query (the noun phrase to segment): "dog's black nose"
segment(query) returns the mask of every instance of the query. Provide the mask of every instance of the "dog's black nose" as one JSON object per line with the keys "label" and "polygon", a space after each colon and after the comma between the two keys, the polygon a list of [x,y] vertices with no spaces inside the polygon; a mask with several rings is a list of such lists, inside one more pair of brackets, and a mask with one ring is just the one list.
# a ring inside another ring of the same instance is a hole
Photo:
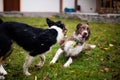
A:
{"label": "dog's black nose", "polygon": [[85,31],[83,35],[85,35],[86,37],[87,33]]}
{"label": "dog's black nose", "polygon": [[85,38],[87,36],[87,32],[84,32],[83,34],[83,38]]}

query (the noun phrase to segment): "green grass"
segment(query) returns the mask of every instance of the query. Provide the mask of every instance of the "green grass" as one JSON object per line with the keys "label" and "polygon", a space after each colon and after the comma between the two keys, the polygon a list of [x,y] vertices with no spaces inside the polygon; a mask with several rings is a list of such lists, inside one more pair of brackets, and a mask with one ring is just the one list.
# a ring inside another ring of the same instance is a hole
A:
{"label": "green grass", "polygon": [[[57,44],[52,47],[51,51],[49,51],[46,55],[46,61],[44,65],[41,69],[37,69],[33,66],[39,61],[39,58],[37,57],[30,67],[29,70],[32,74],[32,75],[28,77],[23,74],[23,70],[22,68],[24,61],[25,57],[27,54],[27,52],[17,45],[15,44],[13,44],[14,49],[12,55],[8,57],[4,63],[4,67],[8,73],[7,77],[6,75],[6,80],[35,80],[35,77],[37,77],[37,80],[120,80],[120,24],[102,23],[89,22],[89,23],[91,30],[91,36],[88,42],[87,43],[91,44],[95,44],[97,47],[94,49],[90,51],[84,51],[68,68],[63,68],[63,64],[67,61],[66,60],[63,54],[60,58],[57,63],[53,65],[49,65],[49,63],[52,59],[55,53],[59,47],[59,45]],[[45,18],[35,18],[21,17],[17,18],[13,17],[0,17],[5,21],[16,21],[25,23],[38,27],[47,28],[47,24],[46,23]],[[75,29],[77,24],[80,23],[86,23],[86,21],[82,21],[79,19],[73,19],[55,18],[50,18],[55,21],[60,20],[65,24],[68,29],[68,33],[67,34],[68,36],[72,35],[72,34]],[[109,46],[112,45],[114,46]]]}

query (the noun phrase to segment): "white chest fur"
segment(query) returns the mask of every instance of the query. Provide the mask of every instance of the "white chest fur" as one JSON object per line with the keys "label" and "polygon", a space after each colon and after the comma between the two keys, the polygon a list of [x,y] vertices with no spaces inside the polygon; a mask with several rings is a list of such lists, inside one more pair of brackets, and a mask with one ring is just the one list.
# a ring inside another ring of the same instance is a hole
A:
{"label": "white chest fur", "polygon": [[48,29],[54,29],[58,32],[57,39],[58,44],[64,37],[64,35],[62,29],[56,26],[52,26],[52,27]]}
{"label": "white chest fur", "polygon": [[82,50],[84,46],[84,44],[80,45],[82,44],[79,43],[75,46],[74,47],[75,41],[68,41],[65,43],[64,50],[66,54],[66,56],[75,56],[79,54]]}

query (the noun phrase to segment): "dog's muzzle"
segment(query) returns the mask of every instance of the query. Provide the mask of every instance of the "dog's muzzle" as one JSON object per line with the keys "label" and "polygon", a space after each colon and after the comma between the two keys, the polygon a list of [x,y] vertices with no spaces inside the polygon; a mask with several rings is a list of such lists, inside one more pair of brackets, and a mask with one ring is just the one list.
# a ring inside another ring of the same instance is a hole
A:
{"label": "dog's muzzle", "polygon": [[84,41],[84,39],[85,41],[88,36],[88,32],[87,31],[83,31],[82,33],[77,35],[77,36],[79,39],[80,40]]}
{"label": "dog's muzzle", "polygon": [[83,32],[83,34],[82,38],[86,38],[88,36],[88,32]]}

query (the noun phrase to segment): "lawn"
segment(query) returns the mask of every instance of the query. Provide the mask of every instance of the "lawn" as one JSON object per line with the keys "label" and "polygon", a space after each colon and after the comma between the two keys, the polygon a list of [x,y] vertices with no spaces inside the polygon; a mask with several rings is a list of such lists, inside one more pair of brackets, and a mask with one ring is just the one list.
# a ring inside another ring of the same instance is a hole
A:
{"label": "lawn", "polygon": [[[27,52],[20,47],[16,44],[14,42],[13,46],[14,50],[13,49],[13,54],[6,59],[4,63],[4,67],[8,73],[7,77],[6,75],[6,80],[50,80],[120,80],[120,24],[106,23],[101,23],[89,22],[89,23],[91,30],[91,36],[89,40],[87,43],[96,45],[96,48],[90,51],[83,51],[81,55],[67,68],[63,68],[63,64],[65,63],[66,59],[63,54],[62,56],[61,56],[57,63],[53,65],[49,65],[49,63],[52,59],[55,53],[59,47],[59,45],[57,44],[52,47],[51,51],[49,51],[46,55],[46,61],[44,65],[41,69],[37,69],[33,66],[39,61],[39,57],[37,57],[30,67],[29,70],[32,74],[31,76],[26,76],[23,74],[23,70],[22,68]],[[26,23],[33,26],[38,27],[47,28],[47,24],[46,23],[45,18],[37,18],[19,17],[0,17],[1,18],[5,21],[14,21]],[[51,17],[51,19],[55,21],[60,20],[65,24],[68,29],[68,33],[67,34],[68,36],[72,35],[72,34],[75,29],[77,24],[80,23],[86,23],[86,21],[82,21],[79,19],[71,19],[57,18]]]}

